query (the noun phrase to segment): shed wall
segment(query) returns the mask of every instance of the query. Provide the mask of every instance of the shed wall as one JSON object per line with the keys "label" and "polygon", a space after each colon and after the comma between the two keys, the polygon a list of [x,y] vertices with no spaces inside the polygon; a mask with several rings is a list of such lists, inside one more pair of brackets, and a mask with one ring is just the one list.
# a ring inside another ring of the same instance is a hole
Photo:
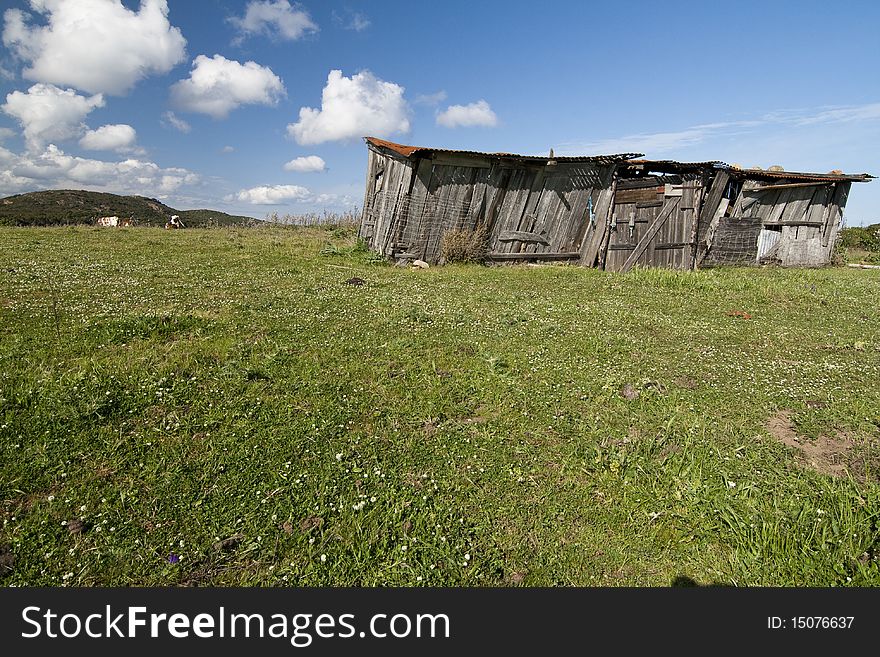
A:
{"label": "shed wall", "polygon": [[440,261],[443,235],[453,229],[485,229],[490,257],[498,259],[539,259],[542,254],[594,264],[606,230],[612,197],[613,166],[594,166],[588,163],[560,163],[553,167],[506,161],[451,156],[412,159],[399,158],[370,149],[362,223],[360,234],[376,252],[391,257],[406,253],[432,264]]}
{"label": "shed wall", "polygon": [[720,218],[704,262],[706,266],[759,264],[772,263],[787,266],[818,266],[829,264],[842,216],[842,210],[851,185],[850,181],[826,182],[811,184],[791,183],[778,185],[779,189],[753,181],[746,180],[725,216]]}
{"label": "shed wall", "polygon": [[614,165],[585,162],[560,162],[553,166],[481,154],[436,153],[428,157],[406,157],[370,147],[360,234],[372,249],[384,256],[418,258],[433,264],[442,261],[443,236],[452,229],[486,230],[489,259],[504,261],[556,259],[622,272],[639,265],[689,270],[701,266],[769,264],[818,266],[830,262],[851,181],[752,180],[716,168],[673,176],[649,176],[643,181],[631,178],[617,179]]}

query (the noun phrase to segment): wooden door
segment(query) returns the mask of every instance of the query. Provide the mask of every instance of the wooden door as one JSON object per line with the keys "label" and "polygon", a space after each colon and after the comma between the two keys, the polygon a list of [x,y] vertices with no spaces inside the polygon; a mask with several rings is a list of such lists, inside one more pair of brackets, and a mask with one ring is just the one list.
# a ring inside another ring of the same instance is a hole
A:
{"label": "wooden door", "polygon": [[694,265],[695,246],[697,235],[697,220],[702,192],[702,184],[698,179],[674,184],[667,183],[657,184],[656,180],[640,181],[626,181],[622,187],[618,186],[610,227],[605,263],[605,270],[626,272],[634,266],[679,269],[692,269]]}

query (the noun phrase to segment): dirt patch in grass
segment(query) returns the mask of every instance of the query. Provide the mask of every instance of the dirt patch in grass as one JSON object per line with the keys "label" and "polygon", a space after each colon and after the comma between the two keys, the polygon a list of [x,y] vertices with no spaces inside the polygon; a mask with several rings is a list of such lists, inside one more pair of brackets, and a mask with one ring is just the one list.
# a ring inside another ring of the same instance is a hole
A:
{"label": "dirt patch in grass", "polygon": [[60,484],[55,484],[44,490],[41,490],[19,496],[15,498],[0,501],[0,507],[4,517],[9,518],[16,516],[22,516],[30,511],[36,504],[45,499],[50,495],[57,494],[62,487]]}
{"label": "dirt patch in grass", "polygon": [[799,451],[799,460],[803,465],[820,473],[832,476],[843,476],[848,472],[850,459],[854,444],[853,440],[845,433],[839,432],[834,436],[821,436],[815,440],[811,440],[798,434],[791,418],[793,412],[786,410],[781,410],[769,418],[766,423],[766,429],[775,438],[787,446],[794,448]]}
{"label": "dirt patch in grass", "polygon": [[673,381],[678,386],[682,388],[693,390],[698,387],[698,382],[693,378],[689,376],[680,376]]}

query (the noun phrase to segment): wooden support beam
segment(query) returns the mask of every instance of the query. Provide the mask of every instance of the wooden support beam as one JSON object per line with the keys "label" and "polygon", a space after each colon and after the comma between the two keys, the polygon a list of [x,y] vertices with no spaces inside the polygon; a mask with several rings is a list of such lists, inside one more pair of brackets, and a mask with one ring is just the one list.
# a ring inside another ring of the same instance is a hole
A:
{"label": "wooden support beam", "polygon": [[667,202],[652,224],[648,228],[643,236],[619,270],[623,273],[628,272],[634,265],[638,259],[645,251],[651,243],[659,231],[680,203],[681,197],[672,197]]}
{"label": "wooden support beam", "polygon": [[823,181],[821,182],[793,183],[789,184],[771,185],[753,188],[745,191],[749,193],[756,193],[771,190],[818,186],[823,185],[832,185],[837,181]]}
{"label": "wooden support beam", "polygon": [[538,243],[546,246],[550,243],[544,236],[537,233],[513,230],[507,230],[509,231],[504,231],[499,235],[498,240],[502,242],[514,241],[518,241],[530,243]]}
{"label": "wooden support beam", "polygon": [[824,221],[811,220],[805,219],[801,219],[785,220],[781,219],[774,221],[764,221],[762,226],[818,226],[820,227],[825,225]]}
{"label": "wooden support beam", "polygon": [[717,211],[722,201],[724,192],[730,179],[729,174],[725,171],[719,171],[715,177],[697,218],[697,235],[699,235],[700,227],[707,226],[704,242],[697,245],[697,251],[693,267],[696,269],[704,259],[711,245],[712,239],[720,217]]}
{"label": "wooden support beam", "polygon": [[659,250],[678,249],[692,246],[692,242],[671,242],[667,243],[662,243],[654,245],[654,250]]}
{"label": "wooden support beam", "polygon": [[[598,260],[600,269],[604,266],[604,252],[607,248],[607,244],[609,233],[609,221],[611,216],[617,181],[613,176],[614,168],[609,168],[603,183],[610,184],[610,187],[600,190],[593,216],[595,227],[592,231],[588,229],[581,247],[581,256],[580,265],[588,267],[594,267]],[[589,222],[589,218],[585,216],[585,221]]]}
{"label": "wooden support beam", "polygon": [[485,259],[496,261],[519,260],[573,260],[581,258],[579,252],[549,252],[539,253],[488,253]]}
{"label": "wooden support beam", "polygon": [[687,265],[687,269],[692,270],[696,269],[696,260],[698,252],[698,244],[700,223],[699,222],[703,204],[706,195],[709,178],[708,172],[704,170],[700,176],[699,185],[694,189],[693,210],[691,217],[692,224],[689,236],[689,247],[688,252],[684,261]]}

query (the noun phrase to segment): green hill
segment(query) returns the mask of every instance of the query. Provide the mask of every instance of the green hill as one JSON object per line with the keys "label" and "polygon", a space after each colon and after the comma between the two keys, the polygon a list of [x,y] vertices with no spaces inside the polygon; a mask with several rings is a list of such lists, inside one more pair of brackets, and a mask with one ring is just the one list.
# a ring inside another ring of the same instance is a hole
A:
{"label": "green hill", "polygon": [[251,224],[260,220],[245,216],[232,215],[219,211],[206,209],[177,211],[176,213],[187,227],[210,226],[219,226]]}
{"label": "green hill", "polygon": [[176,210],[155,199],[139,196],[123,196],[114,194],[79,190],[48,190],[15,195],[0,199],[0,225],[17,226],[34,226],[94,224],[99,217],[116,216],[125,219],[132,217],[139,226],[164,226],[172,215],[178,215],[187,227],[223,225],[243,225],[256,221],[250,217],[236,216],[213,210]]}

